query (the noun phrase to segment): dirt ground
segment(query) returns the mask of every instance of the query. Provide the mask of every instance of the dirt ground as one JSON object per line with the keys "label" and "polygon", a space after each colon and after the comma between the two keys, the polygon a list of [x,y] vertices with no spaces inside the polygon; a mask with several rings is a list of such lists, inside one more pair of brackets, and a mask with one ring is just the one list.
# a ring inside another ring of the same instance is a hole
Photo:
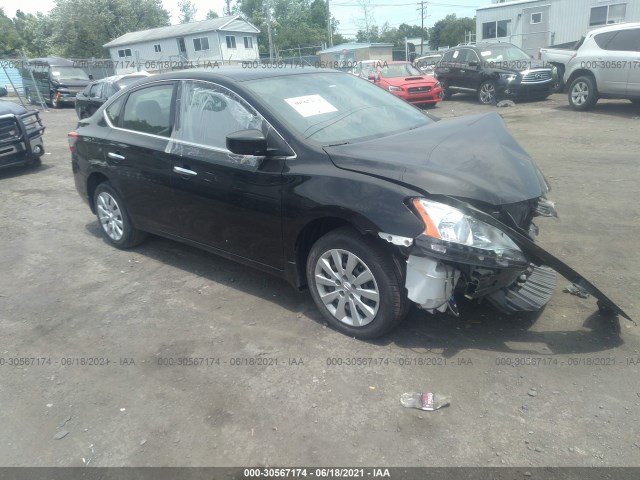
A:
{"label": "dirt ground", "polygon": [[[381,341],[358,341],[326,328],[308,293],[300,293],[281,280],[184,245],[154,237],[132,251],[119,251],[102,240],[94,217],[75,191],[66,136],[77,123],[71,108],[43,113],[47,153],[42,168],[0,170],[0,466],[640,466],[640,328],[625,320],[617,322],[599,315],[594,300],[578,298],[562,291],[569,283],[561,277],[549,306],[538,316],[506,317],[487,305],[464,304],[461,318],[412,311],[405,324]],[[540,243],[602,289],[633,318],[640,322],[639,294],[640,110],[627,101],[602,101],[591,113],[571,112],[564,95],[553,95],[548,101],[498,109],[509,128],[549,178],[560,218],[539,220]],[[399,395],[410,391],[428,391],[451,395],[451,405],[434,413],[402,408]],[[445,118],[493,110],[462,96],[441,104],[431,113]]]}

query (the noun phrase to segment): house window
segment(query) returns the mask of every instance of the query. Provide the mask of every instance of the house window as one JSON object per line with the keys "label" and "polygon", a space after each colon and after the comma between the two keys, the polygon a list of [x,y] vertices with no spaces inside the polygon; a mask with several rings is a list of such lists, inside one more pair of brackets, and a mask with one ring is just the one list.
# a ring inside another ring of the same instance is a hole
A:
{"label": "house window", "polygon": [[208,37],[199,37],[201,38],[197,38],[193,39],[194,47],[195,51],[209,50],[209,46]]}
{"label": "house window", "polygon": [[589,26],[595,26],[619,23],[624,21],[626,14],[626,4],[615,4],[613,5],[599,6],[591,8]]}
{"label": "house window", "polygon": [[121,58],[130,57],[132,56],[131,49],[120,49],[122,50],[118,50],[118,56]]}
{"label": "house window", "polygon": [[253,41],[252,37],[245,36],[244,39],[244,47],[247,49],[252,49],[253,47]]}
{"label": "house window", "polygon": [[226,40],[227,48],[231,48],[235,49],[236,47],[236,41],[235,36],[226,36]]}
{"label": "house window", "polygon": [[483,23],[482,28],[482,38],[485,39],[502,38],[507,37],[511,35],[511,20],[503,20],[502,21],[498,21]]}
{"label": "house window", "polygon": [[154,44],[154,52],[159,53],[162,51],[161,46],[160,44]]}
{"label": "house window", "polygon": [[542,21],[542,13],[540,12],[536,12],[538,13],[532,13],[531,15],[531,19],[530,23],[533,24],[540,24]]}

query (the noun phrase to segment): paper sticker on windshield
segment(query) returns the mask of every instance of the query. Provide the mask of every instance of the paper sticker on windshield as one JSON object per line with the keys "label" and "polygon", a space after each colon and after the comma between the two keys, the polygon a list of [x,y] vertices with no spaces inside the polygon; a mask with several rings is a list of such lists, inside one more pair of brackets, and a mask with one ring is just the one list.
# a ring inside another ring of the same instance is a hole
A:
{"label": "paper sticker on windshield", "polygon": [[302,117],[308,117],[325,113],[335,112],[338,110],[321,96],[316,94],[317,95],[309,95],[285,99],[285,101],[299,113]]}
{"label": "paper sticker on windshield", "polygon": [[482,53],[481,51],[481,56],[486,57],[491,55],[491,51],[483,51]]}
{"label": "paper sticker on windshield", "polygon": [[52,71],[52,75],[55,76],[60,76],[60,72],[58,71]]}
{"label": "paper sticker on windshield", "polygon": [[458,57],[459,53],[459,51],[455,51],[453,55],[453,57],[454,59]]}

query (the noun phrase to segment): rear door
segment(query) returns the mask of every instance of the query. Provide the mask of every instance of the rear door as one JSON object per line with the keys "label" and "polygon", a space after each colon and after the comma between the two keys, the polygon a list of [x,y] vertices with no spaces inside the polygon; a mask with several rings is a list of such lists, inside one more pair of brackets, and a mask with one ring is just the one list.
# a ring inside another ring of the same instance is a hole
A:
{"label": "rear door", "polygon": [[172,169],[173,178],[172,183],[178,229],[181,237],[245,258],[283,270],[281,200],[283,159],[234,155],[226,147],[226,135],[244,129],[260,129],[266,136],[277,135],[249,104],[233,92],[220,85],[198,81],[184,81],[181,87],[177,127],[169,148],[173,158]]}
{"label": "rear door", "polygon": [[606,50],[611,53],[615,52],[616,57],[620,59],[619,63],[611,64],[611,67],[620,67],[621,70],[626,70],[626,72],[621,71],[619,81],[626,83],[618,89],[629,96],[633,96],[640,97],[640,28],[626,29],[619,32],[607,43]]}
{"label": "rear door", "polygon": [[174,233],[175,216],[171,195],[172,161],[166,147],[173,132],[175,113],[175,99],[177,82],[166,81],[144,85],[121,97],[106,109],[107,116],[113,127],[107,138],[104,154],[111,181],[120,194],[135,225],[141,229],[169,233]]}
{"label": "rear door", "polygon": [[626,95],[628,91],[628,84],[633,78],[637,77],[638,63],[634,64],[640,56],[640,46],[637,45],[638,41],[638,29],[626,29],[618,32],[610,38],[602,45],[601,35],[605,38],[603,34],[595,36],[596,42],[602,49],[596,60],[595,65],[600,81],[598,88],[602,93],[617,95]]}

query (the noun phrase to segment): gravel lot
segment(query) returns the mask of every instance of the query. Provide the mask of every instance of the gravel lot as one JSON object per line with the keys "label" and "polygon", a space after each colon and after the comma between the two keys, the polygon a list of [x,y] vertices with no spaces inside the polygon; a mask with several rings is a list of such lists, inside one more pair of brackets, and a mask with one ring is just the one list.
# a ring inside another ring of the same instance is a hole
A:
{"label": "gravel lot", "polygon": [[[308,293],[299,293],[283,281],[184,245],[154,237],[132,251],[118,251],[101,239],[95,218],[74,189],[66,135],[77,123],[73,108],[43,113],[47,153],[42,168],[0,170],[0,466],[350,466],[640,466],[640,329],[622,318],[619,322],[599,316],[594,299],[583,299],[561,292],[569,283],[561,278],[549,306],[538,316],[505,317],[488,305],[465,304],[461,318],[414,311],[400,328],[381,341],[363,343],[326,328]],[[553,95],[549,100],[499,109],[510,129],[550,179],[560,218],[539,220],[540,243],[602,289],[638,321],[640,205],[640,110],[626,101],[602,101],[591,113],[571,112],[564,95]],[[404,409],[398,399],[406,391],[429,391],[452,395],[451,406],[435,412]],[[458,95],[431,112],[444,118],[493,110]],[[12,358],[36,358],[30,365],[11,366]],[[200,357],[201,365],[163,365]]]}

